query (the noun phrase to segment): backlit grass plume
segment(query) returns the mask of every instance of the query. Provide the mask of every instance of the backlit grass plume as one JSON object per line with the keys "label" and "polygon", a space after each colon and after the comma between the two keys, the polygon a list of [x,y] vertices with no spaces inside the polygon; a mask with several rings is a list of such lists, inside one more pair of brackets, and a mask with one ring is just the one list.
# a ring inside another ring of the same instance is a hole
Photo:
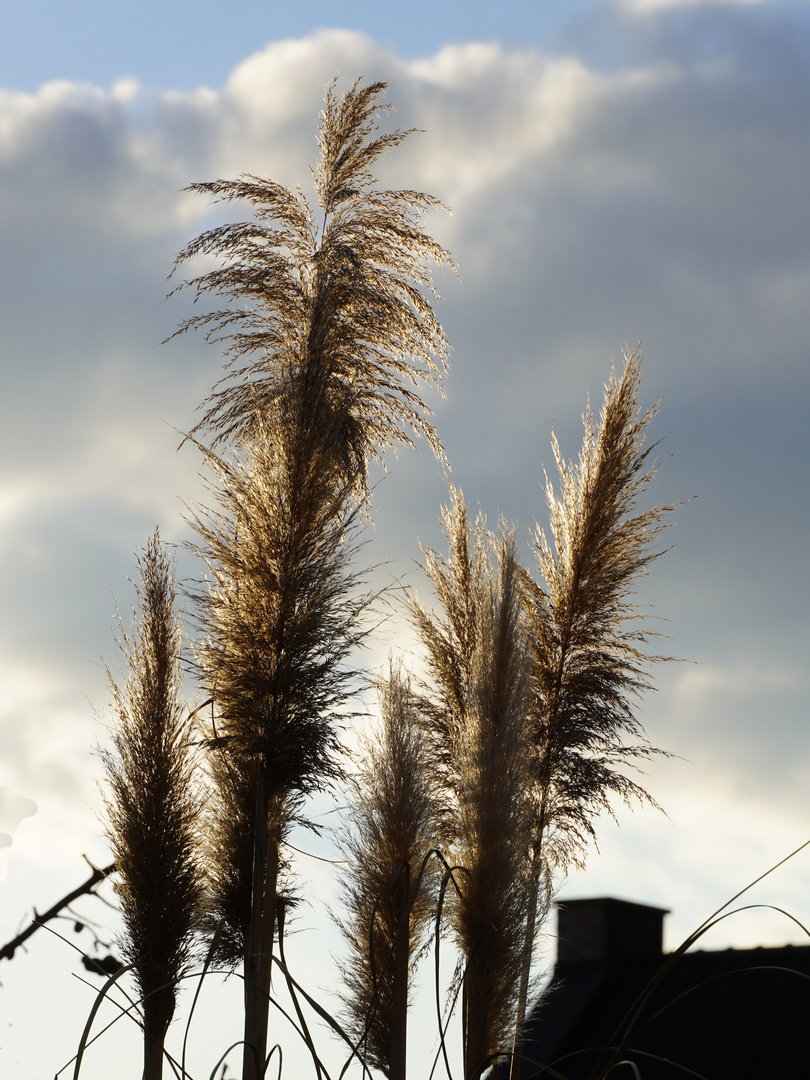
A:
{"label": "backlit grass plume", "polygon": [[[257,804],[257,767],[255,761],[238,757],[217,744],[213,729],[203,722],[202,729],[209,738],[208,770],[211,788],[204,818],[205,830],[203,847],[208,886],[208,902],[204,929],[209,937],[218,932],[215,961],[231,969],[245,962],[249,944],[253,890]],[[274,882],[273,899],[284,894],[288,882],[287,865],[283,846],[288,831],[300,808],[300,797],[282,793],[266,799],[266,852],[265,877]]]}
{"label": "backlit grass plume", "polygon": [[654,548],[673,506],[639,510],[638,503],[656,476],[648,434],[657,408],[640,411],[641,356],[639,349],[627,357],[622,376],[611,373],[597,429],[589,409],[584,416],[585,433],[578,462],[565,464],[556,439],[552,439],[561,493],[546,479],[551,541],[539,526],[533,538],[539,582],[526,578],[526,623],[531,657],[530,712],[533,759],[534,825],[532,841],[532,880],[535,902],[529,905],[525,961],[518,1014],[515,1067],[519,1064],[520,1037],[534,936],[534,917],[541,883],[581,859],[585,846],[594,836],[593,818],[601,811],[611,812],[610,796],[654,802],[643,788],[624,773],[626,768],[660,751],[652,749],[634,712],[634,698],[650,688],[649,665],[660,658],[645,650],[649,636],[638,623],[644,617],[634,599],[634,586],[661,551]]}
{"label": "backlit grass plume", "polygon": [[435,872],[426,857],[435,843],[437,811],[434,780],[417,697],[400,665],[392,663],[387,678],[379,682],[380,722],[376,737],[365,742],[358,772],[352,779],[347,827],[340,841],[348,865],[341,881],[346,917],[339,924],[349,946],[349,961],[343,975],[347,988],[345,1004],[345,1027],[359,1047],[361,1057],[393,1080],[405,1080],[407,1011],[409,998],[409,973],[425,942],[429,922],[435,910]]}
{"label": "backlit grass plume", "polygon": [[329,448],[311,447],[305,469],[288,453],[286,420],[278,416],[261,426],[262,437],[251,441],[227,459],[207,451],[206,457],[216,479],[213,489],[218,509],[191,515],[209,580],[195,595],[203,636],[197,651],[202,672],[215,704],[216,734],[213,746],[243,760],[263,761],[271,790],[310,791],[332,773],[331,755],[335,747],[335,728],[329,719],[344,700],[349,673],[341,665],[359,639],[357,618],[366,600],[353,599],[358,579],[348,568],[353,551],[356,516],[321,460],[329,457]]}
{"label": "backlit grass plume", "polygon": [[120,686],[110,677],[115,718],[112,725],[112,752],[102,753],[107,772],[105,799],[107,815],[106,826],[117,870],[117,886],[124,921],[123,956],[132,966],[141,995],[145,1037],[144,1080],[158,1080],[162,1075],[164,1038],[174,1012],[177,985],[191,958],[193,933],[200,915],[203,885],[196,848],[200,803],[192,778],[189,725],[179,701],[182,633],[175,607],[173,568],[155,530],[138,560],[137,611],[131,636],[121,630],[121,645],[126,664],[126,681]]}
{"label": "backlit grass plume", "polygon": [[196,595],[202,637],[197,648],[202,682],[214,703],[214,718],[208,742],[216,789],[208,836],[215,914],[227,919],[221,940],[223,958],[246,963],[246,1076],[260,1075],[263,1064],[276,902],[282,861],[281,842],[302,797],[324,786],[334,774],[337,714],[345,701],[351,674],[343,662],[362,636],[357,618],[366,600],[355,597],[355,577],[348,571],[354,516],[328,468],[330,451],[317,440],[303,460],[290,454],[287,440],[298,438],[294,419],[283,415],[277,402],[275,417],[229,459],[206,452],[216,478],[217,510],[193,517],[209,582]]}
{"label": "backlit grass plume", "polygon": [[463,991],[464,1078],[478,1077],[505,1047],[513,1020],[522,954],[530,818],[526,700],[527,677],[525,644],[520,623],[520,573],[513,534],[506,529],[498,541],[488,541],[482,518],[472,527],[461,494],[452,490],[452,505],[443,514],[449,545],[449,559],[426,551],[425,569],[439,597],[439,614],[432,614],[414,600],[412,612],[425,649],[433,686],[428,706],[433,757],[444,789],[444,832],[456,869],[457,890],[448,889],[449,918],[453,936],[465,959]]}
{"label": "backlit grass plume", "polygon": [[202,234],[179,254],[175,268],[203,256],[216,256],[224,265],[178,286],[192,288],[198,297],[212,292],[230,303],[219,310],[189,317],[178,332],[202,328],[210,338],[225,341],[228,373],[209,398],[199,428],[213,433],[218,441],[255,435],[256,417],[288,392],[290,381],[300,385],[301,423],[339,431],[337,463],[345,479],[364,490],[368,459],[380,459],[385,448],[411,443],[413,434],[422,434],[441,456],[441,448],[419,389],[424,383],[439,387],[447,356],[447,343],[428,296],[434,294],[428,261],[452,266],[449,254],[420,227],[424,212],[442,206],[434,197],[411,190],[379,190],[371,170],[382,154],[406,140],[411,131],[378,132],[377,117],[387,106],[378,100],[388,84],[357,82],[341,98],[329,87],[318,133],[319,163],[313,172],[319,212],[318,219],[300,190],[294,193],[273,181],[253,176],[195,184],[188,189],[225,201],[249,204],[255,216],[249,222],[223,225]]}
{"label": "backlit grass plume", "polygon": [[[219,517],[197,521],[212,588],[199,599],[206,638],[199,657],[215,707],[214,751],[236,755],[239,770],[253,762],[256,792],[240,812],[243,820],[255,811],[249,926],[246,948],[246,1078],[263,1068],[279,842],[285,823],[274,816],[330,777],[334,716],[346,684],[338,668],[357,639],[358,604],[350,601],[347,540],[354,506],[368,499],[367,465],[420,433],[442,455],[420,388],[441,383],[448,347],[429,300],[432,290],[429,261],[450,265],[449,255],[421,229],[421,215],[440,204],[427,194],[377,189],[371,169],[383,153],[403,142],[409,132],[379,133],[377,125],[385,83],[356,83],[340,98],[330,86],[318,128],[319,163],[314,173],[318,220],[303,195],[256,176],[192,185],[191,189],[226,202],[245,202],[255,214],[250,222],[224,225],[202,234],[179,254],[175,268],[202,257],[216,256],[220,266],[178,286],[222,298],[223,307],[185,320],[178,333],[200,328],[225,347],[227,374],[205,403],[197,434],[233,447],[233,460],[209,456],[221,483]],[[240,778],[225,791],[223,805],[246,786]]]}
{"label": "backlit grass plume", "polygon": [[222,939],[225,960],[244,959],[249,924],[257,779],[261,775],[275,859],[284,824],[283,811],[289,802],[323,786],[334,774],[333,754],[337,747],[335,715],[346,700],[351,673],[343,663],[359,639],[358,616],[365,599],[354,597],[356,580],[347,568],[354,519],[327,471],[318,468],[317,456],[307,477],[298,476],[284,446],[285,423],[279,418],[229,461],[208,451],[218,510],[192,516],[209,581],[195,594],[201,637],[196,649],[203,683],[213,700],[215,720],[209,734],[211,768],[219,793],[219,811],[210,823],[216,903],[228,920]]}

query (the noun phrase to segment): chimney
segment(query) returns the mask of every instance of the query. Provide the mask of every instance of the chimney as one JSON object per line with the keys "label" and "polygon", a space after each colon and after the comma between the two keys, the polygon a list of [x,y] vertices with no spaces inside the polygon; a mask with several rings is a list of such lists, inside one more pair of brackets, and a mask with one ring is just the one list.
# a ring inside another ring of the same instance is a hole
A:
{"label": "chimney", "polygon": [[616,967],[636,962],[661,960],[663,953],[663,917],[669,913],[666,909],[610,898],[558,901],[558,934],[557,967],[585,963]]}

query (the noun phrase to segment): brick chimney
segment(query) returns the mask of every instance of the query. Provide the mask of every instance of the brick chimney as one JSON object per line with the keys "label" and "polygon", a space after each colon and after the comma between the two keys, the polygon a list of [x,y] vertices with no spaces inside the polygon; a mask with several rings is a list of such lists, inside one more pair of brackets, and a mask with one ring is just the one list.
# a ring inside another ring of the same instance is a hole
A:
{"label": "brick chimney", "polygon": [[612,898],[558,901],[558,934],[557,967],[575,964],[597,964],[614,967],[640,961],[659,960],[663,957],[663,919],[668,910]]}

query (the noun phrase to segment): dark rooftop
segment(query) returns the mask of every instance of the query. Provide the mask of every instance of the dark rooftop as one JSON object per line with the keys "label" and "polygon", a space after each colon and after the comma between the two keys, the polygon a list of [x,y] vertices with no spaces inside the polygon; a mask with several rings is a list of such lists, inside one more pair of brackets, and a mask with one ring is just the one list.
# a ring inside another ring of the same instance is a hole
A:
{"label": "dark rooftop", "polygon": [[[527,1025],[521,1080],[536,1076],[583,1080],[604,1076],[613,1063],[610,1075],[618,1080],[674,1080],[695,1075],[714,1080],[810,1080],[810,946],[688,952],[672,964],[662,950],[664,909],[608,898],[564,902],[559,907],[558,956],[550,989],[545,993]],[[609,1047],[622,1047],[615,1056]]]}

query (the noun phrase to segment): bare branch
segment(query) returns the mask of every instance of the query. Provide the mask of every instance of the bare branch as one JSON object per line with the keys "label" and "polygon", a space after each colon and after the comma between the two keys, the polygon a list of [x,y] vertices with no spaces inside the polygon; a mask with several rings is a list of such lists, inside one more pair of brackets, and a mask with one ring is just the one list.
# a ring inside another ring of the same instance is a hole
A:
{"label": "bare branch", "polygon": [[16,949],[22,945],[39,929],[48,922],[55,918],[66,908],[77,899],[84,895],[92,894],[93,889],[115,871],[116,863],[111,863],[107,867],[101,868],[93,867],[93,871],[86,881],[63,897],[43,913],[38,913],[34,908],[34,917],[27,927],[0,949],[0,960],[5,959],[11,960],[14,956]]}

